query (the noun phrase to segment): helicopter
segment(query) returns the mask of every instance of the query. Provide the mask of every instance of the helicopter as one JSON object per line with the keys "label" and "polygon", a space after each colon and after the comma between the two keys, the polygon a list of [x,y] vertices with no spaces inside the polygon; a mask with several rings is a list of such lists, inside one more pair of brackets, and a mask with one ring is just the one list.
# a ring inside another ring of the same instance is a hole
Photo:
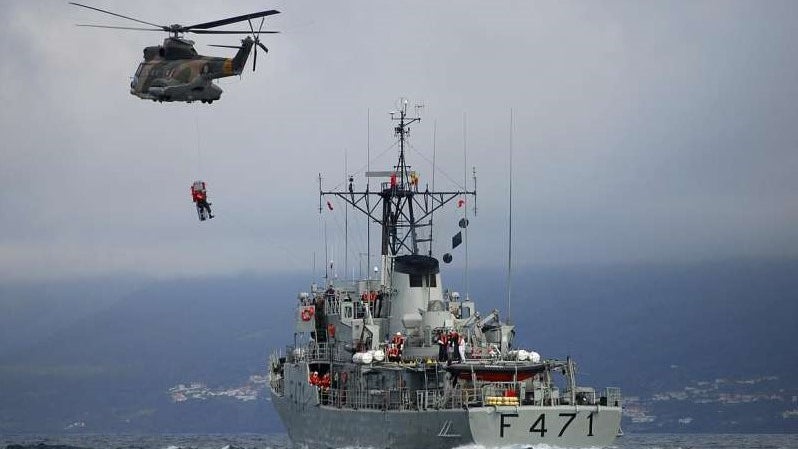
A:
{"label": "helicopter", "polygon": [[[280,12],[275,10],[268,10],[187,26],[177,24],[169,25],[159,25],[98,8],[73,2],[68,2],[73,5],[148,25],[153,28],[80,24],[76,26],[87,27],[145,31],[162,31],[172,34],[164,40],[162,45],[145,47],[143,51],[144,60],[139,65],[130,83],[130,93],[140,98],[161,102],[188,102],[199,101],[210,104],[221,97],[222,89],[212,82],[214,79],[242,74],[250,53],[254,46],[253,71],[256,67],[258,46],[266,53],[268,48],[261,43],[259,38],[261,33],[280,33],[276,31],[263,31],[262,28],[266,17]],[[247,34],[240,46],[220,45],[209,45],[217,47],[236,48],[238,52],[231,58],[227,58],[201,55],[194,49],[194,41],[182,37],[184,33],[205,34]],[[248,22],[250,30],[212,30],[214,28],[244,21]],[[256,31],[251,20],[261,18],[260,25]]]}

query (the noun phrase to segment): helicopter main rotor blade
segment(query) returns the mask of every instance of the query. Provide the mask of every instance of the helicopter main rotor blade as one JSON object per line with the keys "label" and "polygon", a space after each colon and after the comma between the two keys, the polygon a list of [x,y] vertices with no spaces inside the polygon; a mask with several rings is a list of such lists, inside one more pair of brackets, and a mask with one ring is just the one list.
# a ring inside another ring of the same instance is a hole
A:
{"label": "helicopter main rotor blade", "polygon": [[69,4],[93,10],[111,15],[122,18],[145,24],[157,27],[162,30],[168,31],[168,27],[148,22],[134,18],[115,13],[105,10],[98,8],[77,3],[73,2],[69,2]]}
{"label": "helicopter main rotor blade", "polygon": [[152,31],[156,31],[163,32],[163,30],[158,28],[148,28],[132,27],[110,26],[101,25],[85,24],[76,24],[76,26],[81,27],[107,28],[113,29],[132,30]]}
{"label": "helicopter main rotor blade", "polygon": [[243,47],[239,46],[228,45],[214,44],[207,44],[207,46],[215,47],[232,48],[236,49],[240,49]]}
{"label": "helicopter main rotor blade", "polygon": [[188,26],[183,28],[186,31],[192,31],[196,29],[206,29],[218,27],[224,25],[235,23],[251,19],[277,14],[280,12],[276,10],[269,10],[247,14],[230,18]]}
{"label": "helicopter main rotor blade", "polygon": [[[202,29],[198,30],[190,29],[186,29],[182,31],[197,34],[245,34],[249,35],[253,34],[249,31],[241,31],[237,30],[233,31],[223,30],[204,30]],[[261,34],[276,34],[281,33],[278,31],[262,31]]]}

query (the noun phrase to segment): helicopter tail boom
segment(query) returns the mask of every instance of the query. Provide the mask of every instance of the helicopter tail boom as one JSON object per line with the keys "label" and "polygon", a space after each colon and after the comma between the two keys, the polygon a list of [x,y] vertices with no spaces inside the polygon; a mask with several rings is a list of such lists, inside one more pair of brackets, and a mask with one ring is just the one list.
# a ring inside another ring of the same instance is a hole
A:
{"label": "helicopter tail boom", "polygon": [[235,56],[230,61],[229,65],[232,72],[228,74],[228,65],[226,62],[224,68],[225,76],[238,75],[242,73],[255,41],[248,36],[242,40],[242,44]]}

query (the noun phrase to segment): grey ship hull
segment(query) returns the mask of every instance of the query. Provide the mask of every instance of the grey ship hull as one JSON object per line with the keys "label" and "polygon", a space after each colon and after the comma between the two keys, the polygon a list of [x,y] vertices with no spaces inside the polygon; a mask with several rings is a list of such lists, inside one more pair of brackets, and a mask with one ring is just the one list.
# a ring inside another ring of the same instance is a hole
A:
{"label": "grey ship hull", "polygon": [[[305,445],[311,448],[328,448],[361,447],[401,449],[419,449],[452,448],[473,442],[468,425],[468,414],[463,410],[415,411],[391,411],[339,409],[332,407],[293,403],[286,397],[280,397],[273,394],[272,401],[288,431],[290,438],[295,445]],[[449,430],[439,437],[441,430]]]}
{"label": "grey ship hull", "polygon": [[491,406],[474,408],[407,411],[351,410],[321,405],[315,400],[313,388],[307,388],[294,397],[281,396],[272,392],[272,401],[295,444],[316,448],[362,447],[400,449],[447,449],[470,444],[492,447],[515,445],[546,445],[558,447],[603,447],[612,444],[618,431],[621,417],[621,407],[585,406]]}

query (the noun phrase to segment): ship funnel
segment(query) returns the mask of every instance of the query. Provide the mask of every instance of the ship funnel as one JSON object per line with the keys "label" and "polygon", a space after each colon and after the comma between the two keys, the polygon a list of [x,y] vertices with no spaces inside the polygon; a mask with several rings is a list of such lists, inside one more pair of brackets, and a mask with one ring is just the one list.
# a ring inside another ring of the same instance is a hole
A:
{"label": "ship funnel", "polygon": [[440,283],[440,272],[438,260],[429,256],[416,254],[398,256],[393,260],[394,268],[391,274],[391,284],[396,291],[391,300],[391,314],[390,333],[406,331],[413,335],[413,330],[407,326],[417,327],[422,318],[421,314],[428,311],[430,302],[441,303],[443,299]]}

